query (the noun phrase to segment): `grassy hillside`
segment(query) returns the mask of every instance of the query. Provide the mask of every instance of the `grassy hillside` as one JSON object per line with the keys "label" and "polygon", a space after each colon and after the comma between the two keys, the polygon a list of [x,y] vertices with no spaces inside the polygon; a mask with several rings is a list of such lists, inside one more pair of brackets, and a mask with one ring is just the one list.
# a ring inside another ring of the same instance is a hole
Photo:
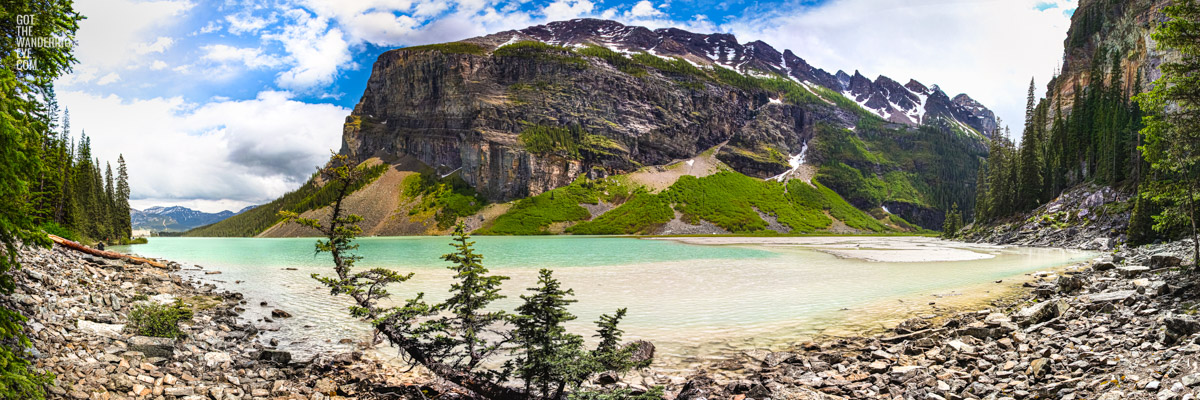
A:
{"label": "grassy hillside", "polygon": [[954,203],[961,210],[972,210],[975,202],[975,178],[981,161],[987,154],[987,150],[978,137],[966,134],[948,134],[942,127],[924,126],[913,129],[900,129],[889,127],[876,119],[864,119],[852,130],[818,124],[813,152],[819,159],[818,180],[844,197],[858,208],[869,209],[879,207],[885,202],[901,202],[928,209],[949,210]]}
{"label": "grassy hillside", "polygon": [[[334,188],[328,185],[321,185],[315,184],[315,175],[301,187],[271,202],[213,224],[195,228],[182,235],[189,237],[244,237],[255,236],[280,221],[278,214],[281,211],[291,211],[299,213],[324,207],[332,203],[335,195]],[[352,192],[361,188],[372,182],[385,172],[391,166],[381,163],[372,166],[367,169],[367,180],[353,189]]]}
{"label": "grassy hillside", "polygon": [[[569,186],[518,201],[510,211],[476,233],[506,235],[549,234],[551,224],[579,222],[565,230],[574,234],[648,234],[674,218],[676,210],[685,222],[707,221],[731,232],[749,234],[767,232],[770,224],[762,215],[775,219],[791,233],[809,233],[831,228],[835,218],[850,227],[861,231],[882,232],[890,230],[887,226],[850,204],[832,190],[818,183],[810,184],[797,180],[786,183],[760,180],[732,171],[725,171],[704,177],[684,176],[663,192],[654,194],[640,188],[629,191],[629,187],[617,178],[595,181],[581,179]],[[598,216],[593,216],[580,204],[597,204],[602,200],[619,206]]]}

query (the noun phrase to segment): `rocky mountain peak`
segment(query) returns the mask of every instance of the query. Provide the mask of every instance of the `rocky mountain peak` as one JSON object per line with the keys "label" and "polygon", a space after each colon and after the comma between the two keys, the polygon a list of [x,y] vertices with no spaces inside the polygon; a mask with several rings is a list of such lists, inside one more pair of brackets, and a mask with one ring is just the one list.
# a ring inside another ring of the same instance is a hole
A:
{"label": "rocky mountain peak", "polygon": [[649,29],[644,27],[628,26],[615,21],[595,19],[576,19],[549,23],[519,30],[503,32],[472,40],[498,47],[504,44],[522,40],[535,40],[551,44],[572,47],[599,46],[627,54],[644,52],[662,57],[678,57],[696,64],[714,65],[746,73],[763,73],[780,75],[802,82],[821,86],[846,95],[870,111],[892,122],[915,126],[926,122],[926,116],[936,116],[954,119],[984,134],[989,134],[995,125],[994,114],[985,109],[966,115],[966,119],[960,119],[949,104],[929,104],[924,101],[937,88],[931,89],[911,79],[905,86],[886,76],[881,76],[872,81],[857,71],[852,76],[840,70],[834,74],[813,66],[790,50],[780,51],[768,44],[758,40],[740,44],[736,36],[726,33],[701,34],[676,28]]}
{"label": "rocky mountain peak", "polygon": [[914,126],[927,122],[930,116],[954,119],[984,134],[990,134],[996,124],[993,114],[985,108],[977,110],[977,102],[972,101],[970,107],[956,107],[951,104],[929,104],[926,100],[937,87],[930,88],[912,79],[904,86],[887,76],[879,76],[873,81],[856,70],[853,75],[840,71],[834,74],[813,66],[790,50],[780,51],[768,44],[758,40],[740,44],[736,36],[726,33],[701,34],[676,28],[667,28],[652,30],[643,27],[629,26],[614,21],[594,19],[576,19],[555,22],[514,31],[503,32],[479,38],[478,42],[498,47],[504,44],[522,40],[535,40],[551,44],[573,47],[599,46],[623,53],[648,53],[663,57],[678,57],[696,64],[714,65],[742,72],[775,74],[833,90],[853,99],[869,111],[891,122]]}

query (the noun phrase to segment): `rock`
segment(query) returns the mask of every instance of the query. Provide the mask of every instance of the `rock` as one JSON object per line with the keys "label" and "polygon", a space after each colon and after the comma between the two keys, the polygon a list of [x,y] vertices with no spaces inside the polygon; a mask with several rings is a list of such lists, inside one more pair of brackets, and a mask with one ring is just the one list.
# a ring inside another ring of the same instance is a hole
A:
{"label": "rock", "polygon": [[709,398],[712,391],[711,387],[715,384],[714,380],[706,375],[699,375],[689,380],[681,389],[679,393],[676,397],[677,400],[696,400]]}
{"label": "rock", "polygon": [[1149,271],[1151,269],[1149,267],[1141,266],[1124,266],[1122,267],[1117,267],[1116,269],[1119,275],[1127,279],[1134,278],[1145,272]]}
{"label": "rock", "polygon": [[1042,376],[1046,374],[1048,365],[1051,359],[1048,358],[1039,358],[1030,363],[1030,366],[1027,371],[1027,375],[1037,378]]}
{"label": "rock", "polygon": [[82,319],[77,320],[77,327],[78,331],[93,335],[111,338],[121,338],[121,332],[125,329],[125,324],[110,324],[95,322]]}
{"label": "rock", "polygon": [[291,360],[292,356],[290,352],[274,350],[263,350],[258,353],[257,359],[266,361],[282,365],[288,364]]}
{"label": "rock", "polygon": [[1164,319],[1164,342],[1171,344],[1177,343],[1181,340],[1200,331],[1200,322],[1188,316],[1182,315],[1173,315]]}
{"label": "rock", "polygon": [[1166,254],[1161,254],[1159,255],[1152,255],[1148,263],[1150,267],[1155,269],[1166,268],[1179,268],[1182,264],[1182,259],[1178,256]]}
{"label": "rock", "polygon": [[1062,276],[1058,278],[1056,286],[1059,293],[1074,293],[1082,289],[1084,285],[1083,281],[1081,278],[1073,276]]}
{"label": "rock", "polygon": [[955,339],[954,340],[950,340],[947,344],[951,347],[958,351],[966,353],[975,353],[975,347],[967,344],[959,340]]}
{"label": "rock", "polygon": [[1186,375],[1181,378],[1180,381],[1184,386],[1190,387],[1195,386],[1200,383],[1200,375],[1196,374],[1189,374],[1191,375]]}
{"label": "rock", "polygon": [[1070,307],[1064,300],[1052,300],[1041,302],[1022,309],[1015,316],[1021,320],[1023,325],[1030,325],[1044,322],[1059,316],[1066,312]]}
{"label": "rock", "polygon": [[625,345],[626,348],[633,348],[630,357],[630,362],[636,365],[640,365],[649,366],[653,359],[655,352],[655,346],[650,341],[638,340]]}
{"label": "rock", "polygon": [[1101,261],[1103,262],[1098,262],[1092,265],[1092,270],[1097,272],[1101,272],[1114,269],[1118,266],[1114,262],[1106,261]]}
{"label": "rock", "polygon": [[271,316],[275,318],[290,318],[291,314],[283,310],[279,309],[275,309],[271,311]]}
{"label": "rock", "polygon": [[1125,300],[1136,294],[1136,290],[1122,290],[1118,291],[1114,291],[1088,295],[1088,299],[1091,303],[1110,302],[1120,302]]}
{"label": "rock", "polygon": [[924,369],[926,367],[920,366],[896,366],[891,368],[891,374],[896,375],[903,375],[913,371]]}
{"label": "rock", "polygon": [[874,373],[880,373],[885,372],[889,369],[889,364],[884,361],[874,361],[869,364],[868,367],[869,370]]}
{"label": "rock", "polygon": [[141,352],[148,357],[155,357],[170,358],[174,355],[175,346],[174,339],[143,336],[133,336],[128,341],[128,350]]}
{"label": "rock", "polygon": [[195,394],[195,388],[191,387],[183,386],[185,387],[167,387],[163,389],[163,394],[169,396],[183,397],[184,396],[191,396]]}
{"label": "rock", "polygon": [[219,366],[227,362],[231,362],[232,359],[228,353],[222,352],[209,352],[205,353],[203,357],[207,366],[211,368]]}
{"label": "rock", "polygon": [[911,318],[900,323],[894,330],[898,334],[907,334],[925,330],[931,328],[932,324],[928,320],[921,318]]}
{"label": "rock", "polygon": [[607,371],[602,373],[597,377],[596,382],[601,385],[609,385],[617,383],[620,380],[616,373],[611,371]]}

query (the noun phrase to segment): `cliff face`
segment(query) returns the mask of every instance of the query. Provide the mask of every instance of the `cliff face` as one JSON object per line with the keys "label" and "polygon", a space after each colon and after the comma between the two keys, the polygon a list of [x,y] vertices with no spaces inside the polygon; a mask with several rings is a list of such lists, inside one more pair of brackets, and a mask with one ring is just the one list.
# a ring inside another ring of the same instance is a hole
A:
{"label": "cliff face", "polygon": [[1171,0],[1080,0],[1079,5],[1072,17],[1072,24],[1064,44],[1064,56],[1062,69],[1058,76],[1047,85],[1047,98],[1051,99],[1053,106],[1061,105],[1064,110],[1069,110],[1073,104],[1076,91],[1092,85],[1094,79],[1101,79],[1107,85],[1116,59],[1124,92],[1129,96],[1133,96],[1139,88],[1143,91],[1148,90],[1150,83],[1162,76],[1159,67],[1171,55],[1157,49],[1151,35],[1155,27],[1165,19],[1161,12],[1162,8],[1170,5]]}
{"label": "cliff face", "polygon": [[[675,29],[652,30],[599,20],[573,20],[494,34],[455,43],[389,50],[377,59],[361,101],[346,121],[341,152],[359,159],[413,156],[444,175],[458,170],[464,180],[492,200],[503,201],[534,195],[565,185],[581,175],[599,176],[631,172],[644,165],[659,165],[691,157],[723,143],[716,157],[740,172],[763,179],[792,169],[788,161],[817,136],[815,125],[853,127],[869,112],[900,125],[916,126],[939,116],[988,134],[996,126],[992,113],[963,94],[952,99],[935,86],[928,88],[914,81],[902,86],[883,76],[872,82],[858,74],[848,81],[813,67],[789,51],[780,52],[762,42],[739,44],[734,36],[723,34],[703,35]],[[533,127],[579,128],[579,151],[531,151],[519,135]],[[841,100],[839,94],[855,100],[862,108]],[[797,86],[773,91],[780,82]]]}

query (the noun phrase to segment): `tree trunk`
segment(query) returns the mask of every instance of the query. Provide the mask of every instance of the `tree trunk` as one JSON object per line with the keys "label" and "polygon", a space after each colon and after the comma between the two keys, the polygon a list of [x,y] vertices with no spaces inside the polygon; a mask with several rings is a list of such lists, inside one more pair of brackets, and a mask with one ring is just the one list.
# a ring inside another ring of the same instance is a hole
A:
{"label": "tree trunk", "polygon": [[1192,272],[1194,273],[1200,271],[1200,233],[1197,229],[1195,195],[1197,191],[1196,185],[1197,179],[1193,178],[1190,183],[1187,194],[1189,202],[1189,219],[1191,223],[1193,242],[1193,253]]}
{"label": "tree trunk", "polygon": [[95,256],[111,259],[115,259],[120,260],[125,259],[129,259],[137,263],[142,263],[150,265],[157,268],[167,268],[164,264],[144,258],[131,256],[116,252],[93,249],[73,241],[68,240],[52,234],[47,236],[55,243],[63,247]]}
{"label": "tree trunk", "polygon": [[401,332],[397,331],[394,322],[387,321],[378,327],[381,333],[408,355],[413,361],[429,369],[438,376],[488,399],[495,400],[527,400],[527,396],[524,392],[501,385],[479,377],[467,371],[463,371],[435,361]]}

